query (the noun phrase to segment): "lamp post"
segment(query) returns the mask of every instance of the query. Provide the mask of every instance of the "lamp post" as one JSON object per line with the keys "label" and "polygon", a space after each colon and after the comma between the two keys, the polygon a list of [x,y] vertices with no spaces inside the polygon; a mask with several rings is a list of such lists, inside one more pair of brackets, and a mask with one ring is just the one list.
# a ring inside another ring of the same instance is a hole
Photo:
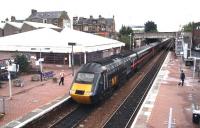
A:
{"label": "lamp post", "polygon": [[131,45],[132,47],[131,42],[132,33],[130,33],[129,37],[130,35],[130,50],[132,50]]}
{"label": "lamp post", "polygon": [[72,76],[74,76],[74,59],[73,46],[75,46],[77,44],[73,42],[68,42],[68,45],[71,46],[72,46],[72,53],[71,51],[72,57],[71,61],[72,67]]}
{"label": "lamp post", "polygon": [[41,52],[41,47],[40,49],[40,57],[39,61],[40,67],[40,73],[42,73],[42,69],[43,71],[42,66],[42,65]]}

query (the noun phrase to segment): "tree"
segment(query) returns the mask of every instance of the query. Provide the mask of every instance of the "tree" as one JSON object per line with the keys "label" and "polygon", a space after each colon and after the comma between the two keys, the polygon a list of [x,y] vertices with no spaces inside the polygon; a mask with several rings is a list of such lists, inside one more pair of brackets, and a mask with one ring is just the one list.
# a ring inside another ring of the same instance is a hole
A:
{"label": "tree", "polygon": [[153,21],[150,21],[146,22],[144,26],[145,26],[145,30],[143,31],[148,32],[157,32],[157,26]]}
{"label": "tree", "polygon": [[184,32],[192,32],[194,26],[194,22],[189,22],[188,24],[184,25],[182,29],[183,29]]}
{"label": "tree", "polygon": [[125,44],[125,49],[129,49],[130,47],[130,34],[134,32],[133,31],[131,27],[127,26],[127,27],[122,25],[122,26],[119,32],[119,41],[126,43]]}
{"label": "tree", "polygon": [[[146,22],[144,26],[145,26],[145,30],[143,31],[148,32],[157,32],[157,26],[153,21],[150,21]],[[159,40],[157,39],[153,38],[155,39],[147,39],[145,40],[146,44],[153,43],[153,42],[157,42]]]}
{"label": "tree", "polygon": [[28,70],[30,66],[30,65],[27,58],[24,54],[20,54],[18,52],[15,56],[14,61],[16,64],[19,64],[19,70],[20,74],[22,72],[28,72]]}

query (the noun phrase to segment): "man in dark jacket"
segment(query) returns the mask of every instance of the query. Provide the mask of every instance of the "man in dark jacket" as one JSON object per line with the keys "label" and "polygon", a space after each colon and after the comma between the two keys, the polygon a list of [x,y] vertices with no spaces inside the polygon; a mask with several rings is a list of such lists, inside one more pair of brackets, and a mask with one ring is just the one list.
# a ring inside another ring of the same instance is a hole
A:
{"label": "man in dark jacket", "polygon": [[185,77],[185,75],[182,69],[181,72],[180,76],[181,82],[182,87],[183,86]]}

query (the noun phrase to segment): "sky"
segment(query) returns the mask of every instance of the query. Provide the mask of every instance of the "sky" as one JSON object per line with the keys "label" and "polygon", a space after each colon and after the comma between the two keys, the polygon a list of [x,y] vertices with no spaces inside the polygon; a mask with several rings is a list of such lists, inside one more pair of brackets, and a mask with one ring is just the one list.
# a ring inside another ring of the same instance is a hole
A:
{"label": "sky", "polygon": [[31,9],[35,9],[39,12],[50,11],[67,11],[70,18],[72,20],[74,16],[89,18],[91,14],[95,19],[100,15],[105,18],[112,18],[114,15],[115,21],[116,31],[119,31],[122,25],[128,26],[143,25],[148,21],[153,21],[157,26],[158,31],[163,32],[169,32],[176,31],[180,30],[181,26],[182,26],[191,22],[200,22],[200,12],[199,8],[200,4],[200,0],[69,0],[11,0],[0,0],[0,20],[4,20],[11,17],[11,16],[15,16],[17,20],[26,19],[31,13]]}

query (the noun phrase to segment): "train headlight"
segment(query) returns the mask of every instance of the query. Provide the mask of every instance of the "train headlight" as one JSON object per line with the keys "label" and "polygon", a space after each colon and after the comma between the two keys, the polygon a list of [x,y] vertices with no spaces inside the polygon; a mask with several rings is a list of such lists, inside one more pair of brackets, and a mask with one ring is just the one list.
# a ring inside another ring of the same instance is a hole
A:
{"label": "train headlight", "polygon": [[87,91],[83,94],[88,95],[92,95],[94,93],[90,92],[87,92]]}
{"label": "train headlight", "polygon": [[75,94],[75,90],[70,90],[70,94]]}

